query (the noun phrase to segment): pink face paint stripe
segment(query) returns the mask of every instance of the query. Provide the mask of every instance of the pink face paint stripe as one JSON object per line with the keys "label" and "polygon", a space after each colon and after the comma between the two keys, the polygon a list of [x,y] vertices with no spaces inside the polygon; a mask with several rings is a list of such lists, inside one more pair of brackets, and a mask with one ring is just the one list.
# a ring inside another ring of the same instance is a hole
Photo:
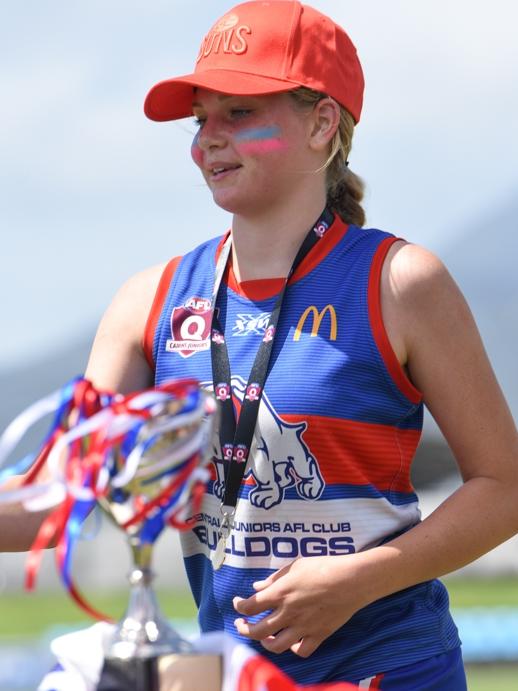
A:
{"label": "pink face paint stripe", "polygon": [[243,154],[256,154],[267,153],[285,150],[289,147],[283,142],[276,139],[270,139],[272,140],[258,141],[252,141],[239,143],[237,146],[238,151]]}
{"label": "pink face paint stripe", "polygon": [[200,147],[198,142],[200,133],[197,132],[193,140],[191,147],[191,155],[194,162],[199,166],[201,166],[203,161],[203,153]]}

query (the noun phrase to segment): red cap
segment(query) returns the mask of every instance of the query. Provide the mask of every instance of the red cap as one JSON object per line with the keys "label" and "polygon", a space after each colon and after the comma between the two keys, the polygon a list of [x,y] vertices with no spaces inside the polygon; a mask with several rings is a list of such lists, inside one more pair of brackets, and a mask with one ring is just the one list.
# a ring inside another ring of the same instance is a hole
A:
{"label": "red cap", "polygon": [[144,111],[150,119],[158,121],[174,120],[192,115],[193,86],[224,93],[240,95],[254,95],[284,92],[304,86],[331,96],[351,113],[355,121],[359,121],[362,106],[364,82],[362,69],[354,46],[344,30],[325,15],[311,7],[292,0],[248,1],[235,7],[217,21],[202,41],[194,73],[165,80],[152,87],[145,100]]}

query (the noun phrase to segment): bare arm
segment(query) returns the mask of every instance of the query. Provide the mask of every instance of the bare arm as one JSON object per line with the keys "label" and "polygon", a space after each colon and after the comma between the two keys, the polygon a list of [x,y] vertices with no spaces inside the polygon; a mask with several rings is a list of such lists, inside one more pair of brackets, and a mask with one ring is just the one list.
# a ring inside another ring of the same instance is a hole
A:
{"label": "bare arm", "polygon": [[[150,386],[153,382],[153,375],[143,353],[141,343],[146,322],[163,268],[158,266],[139,273],[122,286],[101,321],[96,335],[85,375],[99,388],[113,390],[125,393]],[[29,549],[47,512],[27,512],[21,504],[0,505],[0,551],[23,551]],[[20,485],[24,477],[13,477],[3,489],[13,489]]]}
{"label": "bare arm", "polygon": [[153,376],[142,349],[142,339],[146,323],[164,266],[157,266],[137,274],[121,287],[101,321],[93,345],[86,371],[86,375],[97,387],[126,393],[150,386],[153,382]]}
{"label": "bare arm", "polygon": [[365,565],[370,569],[374,558],[377,569],[384,571],[370,595],[373,599],[427,579],[450,572],[472,561],[518,532],[518,435],[515,424],[489,362],[471,313],[460,291],[440,261],[427,251],[411,244],[396,249],[386,266],[383,290],[385,323],[402,361],[406,364],[413,382],[423,393],[425,403],[437,422],[454,454],[464,481],[463,486],[417,527],[371,554],[365,552]]}
{"label": "bare arm", "polygon": [[418,583],[450,572],[470,562],[518,532],[518,436],[516,427],[489,363],[469,308],[444,266],[430,253],[416,246],[399,244],[389,252],[382,276],[382,306],[384,320],[391,343],[402,365],[406,367],[455,454],[464,481],[464,485],[423,522],[389,543],[354,555],[299,559],[258,585],[256,594],[246,600],[235,598],[235,608],[241,614],[249,616],[272,610],[260,623],[250,624],[244,619],[237,619],[236,626],[241,634],[261,641],[266,648],[279,653],[289,649],[302,656],[310,655],[324,639],[344,623],[359,609],[380,598]]}

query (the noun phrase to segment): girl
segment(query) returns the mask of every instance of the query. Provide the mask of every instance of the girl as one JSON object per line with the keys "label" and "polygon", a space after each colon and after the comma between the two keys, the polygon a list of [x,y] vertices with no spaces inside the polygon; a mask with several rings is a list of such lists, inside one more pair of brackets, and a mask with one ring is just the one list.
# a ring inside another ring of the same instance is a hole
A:
{"label": "girl", "polygon": [[[361,115],[364,76],[353,45],[342,29],[316,10],[291,0],[239,4],[216,22],[202,42],[193,74],[163,81],[150,90],[144,108],[149,118],[161,121],[194,115],[199,127],[191,153],[218,205],[232,214],[232,230],[182,257],[133,277],[120,291],[100,324],[86,374],[99,387],[128,392],[175,377],[196,376],[218,398],[221,416],[214,448],[214,474],[201,513],[192,518],[192,531],[182,536],[185,563],[204,632],[223,628],[260,650],[300,683],[344,680],[377,689],[465,689],[459,637],[449,613],[446,589],[436,578],[475,559],[518,531],[518,439],[515,425],[490,367],[468,307],[441,262],[425,250],[379,230],[363,228],[362,181],[347,167],[353,130]],[[422,523],[410,479],[410,464],[421,433],[423,404],[429,408],[455,454],[464,485]]]}

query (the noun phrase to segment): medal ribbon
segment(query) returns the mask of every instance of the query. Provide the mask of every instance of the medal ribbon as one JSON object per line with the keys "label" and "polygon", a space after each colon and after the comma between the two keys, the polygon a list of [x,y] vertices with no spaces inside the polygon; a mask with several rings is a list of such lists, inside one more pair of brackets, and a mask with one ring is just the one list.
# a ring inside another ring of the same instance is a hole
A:
{"label": "medal ribbon", "polygon": [[211,335],[211,354],[214,390],[220,411],[219,439],[222,453],[225,472],[225,485],[222,507],[223,522],[220,531],[220,541],[228,536],[238,499],[239,490],[244,476],[254,434],[261,399],[268,373],[268,368],[279,318],[288,283],[297,268],[334,221],[334,213],[326,207],[320,217],[309,231],[299,249],[281,290],[278,295],[249,375],[248,381],[238,420],[236,420],[233,406],[230,364],[224,336],[215,307],[220,285],[230,250],[230,236],[225,245],[217,262],[213,293],[213,311]]}

